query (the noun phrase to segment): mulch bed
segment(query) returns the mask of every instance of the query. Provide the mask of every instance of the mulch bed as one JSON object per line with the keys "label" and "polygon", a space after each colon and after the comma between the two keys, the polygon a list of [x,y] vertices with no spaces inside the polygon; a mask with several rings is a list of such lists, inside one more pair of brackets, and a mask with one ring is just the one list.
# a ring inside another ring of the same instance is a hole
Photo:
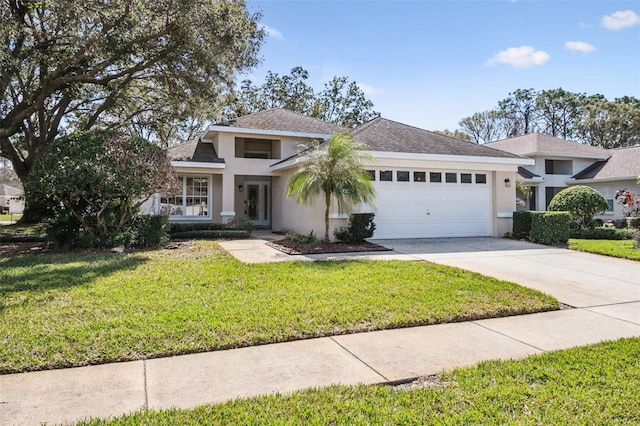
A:
{"label": "mulch bed", "polygon": [[369,252],[378,251],[390,251],[386,248],[366,241],[359,243],[354,243],[334,242],[328,243],[324,242],[308,243],[287,239],[266,243],[270,246],[289,255],[313,254],[334,253]]}
{"label": "mulch bed", "polygon": [[36,253],[40,253],[50,251],[50,249],[44,243],[30,242],[14,242],[12,243],[0,243],[0,256],[5,255],[27,254]]}

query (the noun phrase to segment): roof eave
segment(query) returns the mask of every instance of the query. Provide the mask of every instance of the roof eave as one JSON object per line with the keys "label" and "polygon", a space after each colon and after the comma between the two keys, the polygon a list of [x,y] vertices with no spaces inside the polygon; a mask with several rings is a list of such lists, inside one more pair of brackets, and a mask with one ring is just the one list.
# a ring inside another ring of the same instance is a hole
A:
{"label": "roof eave", "polygon": [[640,176],[636,176],[630,175],[632,176],[620,176],[599,178],[579,179],[571,178],[566,180],[566,184],[578,184],[583,183],[587,184],[592,183],[613,182],[618,181],[633,181],[637,180]]}
{"label": "roof eave", "polygon": [[276,130],[255,129],[238,127],[227,126],[211,125],[203,132],[203,140],[209,140],[213,139],[213,135],[217,133],[254,134],[252,135],[270,136],[293,137],[325,140],[331,137],[331,134],[323,133],[299,132]]}
{"label": "roof eave", "polygon": [[541,152],[534,152],[530,153],[520,154],[519,155],[530,157],[548,157],[580,159],[599,160],[603,161],[608,159],[612,156],[608,155],[584,154],[561,153],[553,152]]}
{"label": "roof eave", "polygon": [[404,152],[372,151],[367,151],[367,154],[374,158],[385,159],[427,160],[445,162],[445,161],[454,162],[481,163],[490,163],[514,165],[535,165],[535,160],[529,158],[519,157],[496,157],[474,156],[461,155],[441,154],[410,153]]}
{"label": "roof eave", "polygon": [[227,165],[223,162],[203,162],[185,161],[175,160],[171,162],[171,166],[174,167],[188,168],[209,169],[224,169]]}

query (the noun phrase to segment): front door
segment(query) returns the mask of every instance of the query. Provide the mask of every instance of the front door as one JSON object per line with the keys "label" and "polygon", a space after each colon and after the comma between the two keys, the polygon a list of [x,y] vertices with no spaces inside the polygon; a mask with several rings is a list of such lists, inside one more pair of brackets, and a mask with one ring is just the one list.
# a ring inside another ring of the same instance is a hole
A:
{"label": "front door", "polygon": [[270,182],[249,182],[249,181],[245,183],[245,191],[246,195],[245,204],[245,216],[252,221],[254,225],[263,227],[270,226]]}

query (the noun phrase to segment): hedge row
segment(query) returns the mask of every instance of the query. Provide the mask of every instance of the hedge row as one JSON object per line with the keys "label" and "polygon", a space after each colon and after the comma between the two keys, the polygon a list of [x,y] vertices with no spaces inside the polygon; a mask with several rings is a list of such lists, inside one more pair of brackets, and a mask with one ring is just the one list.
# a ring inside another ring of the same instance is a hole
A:
{"label": "hedge row", "polygon": [[533,242],[548,245],[559,245],[566,244],[570,235],[570,228],[572,221],[570,214],[567,212],[549,212],[527,211],[519,211],[513,213],[513,237],[521,239],[528,239]]}
{"label": "hedge row", "polygon": [[625,240],[633,238],[634,230],[630,229],[625,229],[605,228],[599,227],[601,228],[583,229],[572,229],[569,237],[577,239],[613,240]]}
{"label": "hedge row", "polygon": [[221,238],[230,239],[245,239],[250,237],[251,233],[245,230],[230,230],[196,230],[172,233],[171,236],[174,239],[217,239]]}

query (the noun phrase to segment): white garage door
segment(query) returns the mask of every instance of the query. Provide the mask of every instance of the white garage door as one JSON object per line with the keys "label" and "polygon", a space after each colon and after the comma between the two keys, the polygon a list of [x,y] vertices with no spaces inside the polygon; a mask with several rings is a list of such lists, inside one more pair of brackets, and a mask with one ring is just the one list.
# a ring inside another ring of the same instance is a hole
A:
{"label": "white garage door", "polygon": [[[491,236],[491,191],[489,174],[472,172],[438,172],[430,178],[430,172],[418,176],[425,181],[415,181],[413,172],[409,173],[409,181],[398,181],[397,171],[392,171],[394,181],[380,181],[380,173],[376,173],[375,187],[377,192],[376,201],[376,214],[375,218],[376,230],[373,238],[379,239],[390,238],[424,238],[447,237]],[[407,179],[406,172],[399,178]],[[439,174],[442,182],[437,182]]]}

